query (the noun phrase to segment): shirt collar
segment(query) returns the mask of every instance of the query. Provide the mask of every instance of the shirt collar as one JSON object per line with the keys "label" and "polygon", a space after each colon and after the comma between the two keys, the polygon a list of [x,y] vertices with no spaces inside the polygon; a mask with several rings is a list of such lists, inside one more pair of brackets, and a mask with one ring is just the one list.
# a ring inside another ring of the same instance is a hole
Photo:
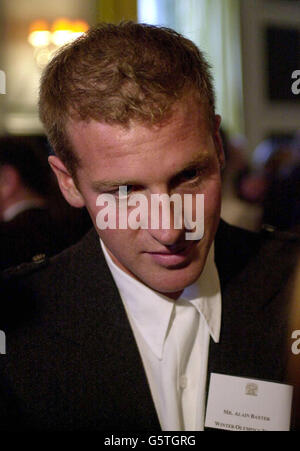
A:
{"label": "shirt collar", "polygon": [[34,208],[40,208],[44,206],[44,202],[39,199],[30,199],[26,200],[18,201],[6,209],[3,213],[3,218],[4,222],[8,222],[15,218],[17,215],[27,210]]}
{"label": "shirt collar", "polygon": [[183,298],[192,303],[206,322],[211,336],[216,343],[219,342],[221,325],[221,291],[219,277],[215,262],[214,243],[213,243],[209,252],[203,271],[195,283],[185,288],[181,296]]}
{"label": "shirt collar", "polygon": [[[100,240],[101,245],[105,258],[126,308],[127,313],[134,323],[139,332],[154,354],[161,360],[163,353],[163,348],[172,314],[176,301],[162,294],[158,293],[126,273],[117,266],[112,260],[105,247],[104,243]],[[212,337],[215,342],[219,341],[221,322],[221,298],[219,278],[214,261],[214,246],[212,246],[209,253],[203,272],[195,283],[184,289],[180,298],[192,303],[206,322]]]}

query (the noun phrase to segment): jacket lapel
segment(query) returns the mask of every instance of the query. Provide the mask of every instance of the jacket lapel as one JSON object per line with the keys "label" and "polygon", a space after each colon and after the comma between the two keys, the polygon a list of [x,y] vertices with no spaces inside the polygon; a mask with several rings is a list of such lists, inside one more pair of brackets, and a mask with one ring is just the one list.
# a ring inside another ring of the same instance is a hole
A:
{"label": "jacket lapel", "polygon": [[[108,401],[107,406],[101,406],[108,411],[107,417],[111,419],[111,410],[115,408],[114,424],[110,426],[116,430],[161,430],[139,352],[121,299],[109,269],[106,264],[96,232],[92,230],[83,241],[81,247],[85,256],[83,265],[79,264],[80,281],[85,280],[84,290],[88,315],[84,321],[84,330],[78,338],[81,343],[88,344],[89,350],[100,357],[99,373],[95,372],[107,390],[106,397]],[[111,429],[108,423],[106,430]]]}

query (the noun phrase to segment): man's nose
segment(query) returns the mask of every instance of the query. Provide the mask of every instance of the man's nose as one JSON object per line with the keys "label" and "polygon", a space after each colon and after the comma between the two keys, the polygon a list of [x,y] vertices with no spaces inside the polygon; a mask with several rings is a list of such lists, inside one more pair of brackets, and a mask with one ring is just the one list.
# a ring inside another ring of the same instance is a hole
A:
{"label": "man's nose", "polygon": [[177,203],[171,202],[165,198],[160,204],[158,208],[151,209],[149,232],[155,240],[168,247],[172,246],[176,247],[178,243],[184,241],[184,232],[185,234],[184,220],[182,212],[182,204],[179,208],[178,201],[182,202],[182,199],[177,199]]}
{"label": "man's nose", "polygon": [[184,241],[184,232],[185,231],[177,229],[172,228],[168,229],[149,229],[149,232],[153,238],[161,244],[168,247],[172,247],[173,246],[175,250],[175,248],[180,242]]}

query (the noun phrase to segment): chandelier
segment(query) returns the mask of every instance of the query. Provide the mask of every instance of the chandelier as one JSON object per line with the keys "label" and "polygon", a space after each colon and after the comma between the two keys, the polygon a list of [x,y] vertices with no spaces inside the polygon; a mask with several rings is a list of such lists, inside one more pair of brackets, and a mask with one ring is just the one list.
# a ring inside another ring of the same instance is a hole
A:
{"label": "chandelier", "polygon": [[45,20],[36,20],[30,24],[28,37],[28,41],[34,49],[34,57],[38,67],[43,68],[50,60],[58,48],[72,41],[83,34],[88,30],[89,26],[84,20],[76,20],[72,21],[65,18],[58,18],[51,25]]}

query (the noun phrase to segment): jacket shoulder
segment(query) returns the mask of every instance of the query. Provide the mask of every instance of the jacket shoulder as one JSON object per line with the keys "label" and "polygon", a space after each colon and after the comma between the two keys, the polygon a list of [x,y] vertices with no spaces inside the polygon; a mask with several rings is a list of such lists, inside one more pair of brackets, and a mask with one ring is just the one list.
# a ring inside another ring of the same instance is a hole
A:
{"label": "jacket shoulder", "polygon": [[49,258],[47,258],[45,254],[38,254],[33,257],[31,262],[26,262],[19,265],[8,268],[2,271],[1,275],[2,281],[7,281],[16,278],[29,275],[36,272],[49,265]]}
{"label": "jacket shoulder", "polygon": [[46,275],[60,273],[60,275],[68,269],[71,271],[78,267],[80,272],[81,265],[85,265],[85,260],[95,253],[97,235],[95,231],[91,230],[77,243],[69,247],[53,257],[48,257],[44,254],[39,254],[33,257],[32,262],[23,263],[17,266],[6,269],[1,273],[1,279],[8,282],[17,279],[29,279],[41,276],[42,273]]}
{"label": "jacket shoulder", "polygon": [[267,265],[270,271],[276,267],[281,270],[293,271],[295,264],[300,256],[300,235],[295,233],[280,231],[270,226],[264,226],[260,231],[256,232],[249,231],[229,224],[221,220],[219,228],[216,237],[216,263],[222,280],[227,281],[243,271],[252,261],[260,268]]}
{"label": "jacket shoulder", "polygon": [[273,226],[272,225],[264,224],[261,229],[261,234],[267,239],[290,242],[295,242],[296,246],[300,244],[300,234],[292,231],[286,231],[280,230]]}

